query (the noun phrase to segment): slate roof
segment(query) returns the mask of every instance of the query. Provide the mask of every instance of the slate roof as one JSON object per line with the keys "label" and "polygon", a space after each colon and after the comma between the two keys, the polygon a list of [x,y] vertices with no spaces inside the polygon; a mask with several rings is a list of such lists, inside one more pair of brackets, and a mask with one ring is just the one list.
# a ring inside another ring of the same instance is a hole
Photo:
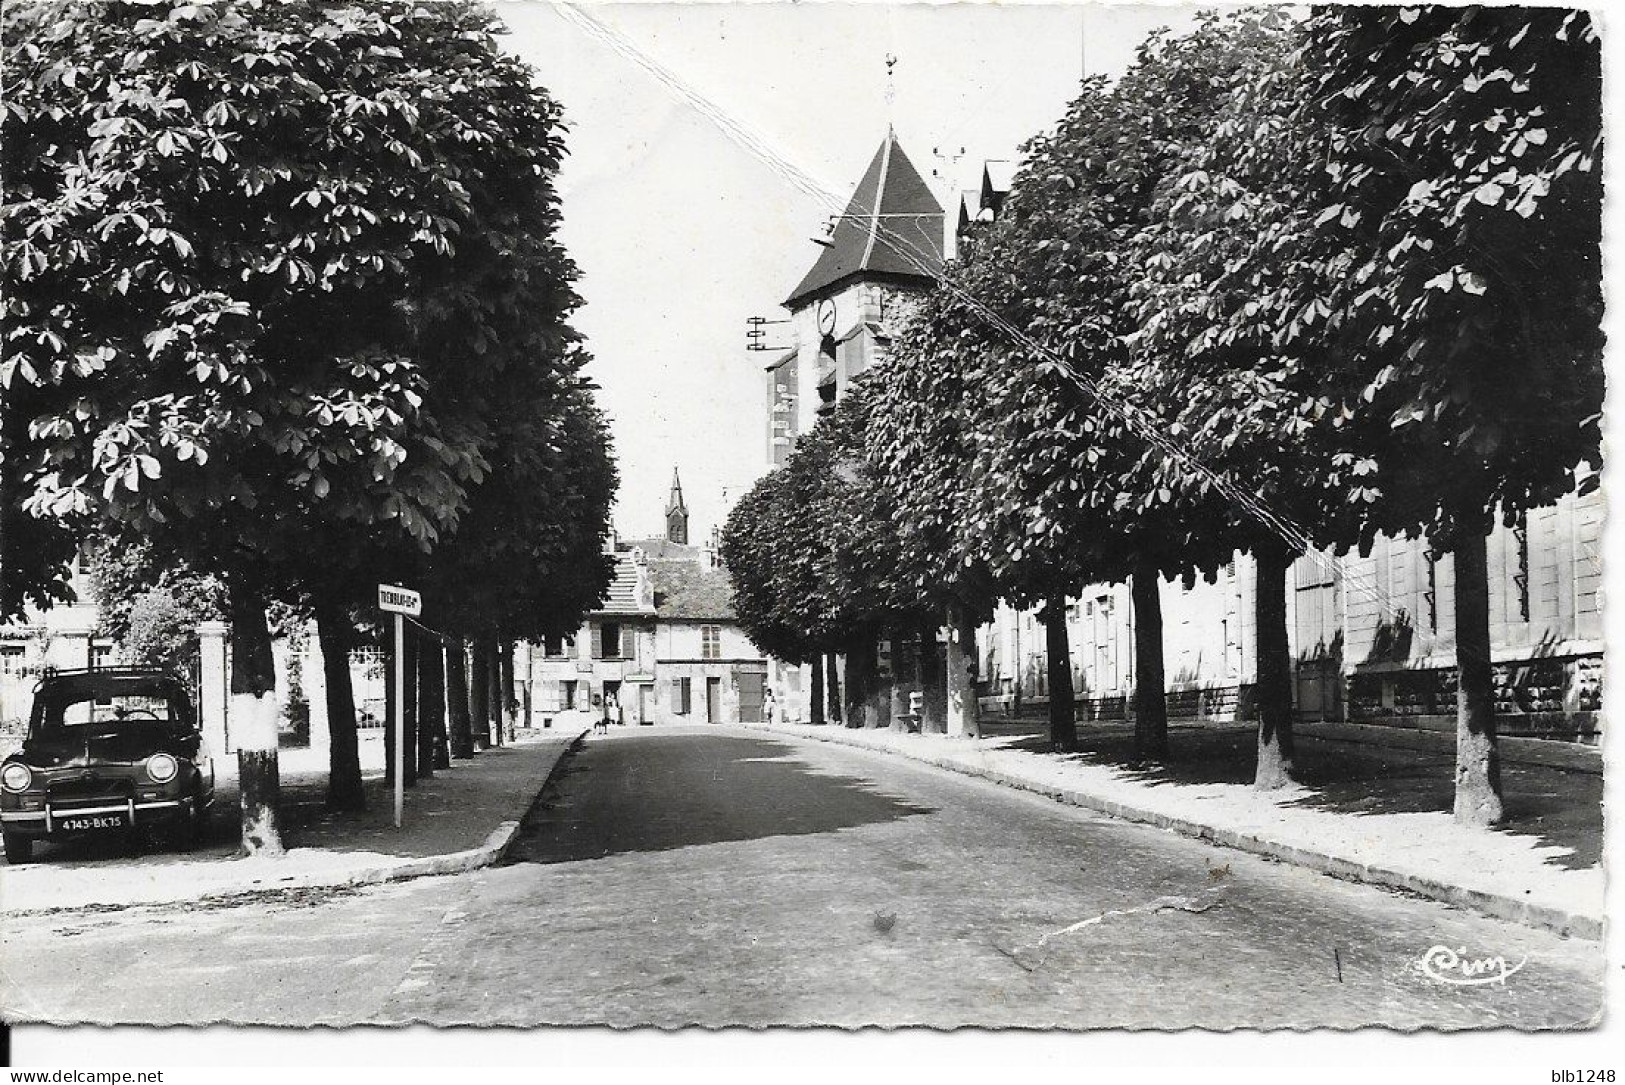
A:
{"label": "slate roof", "polygon": [[984,166],[980,198],[981,208],[991,208],[996,216],[1002,208],[1003,202],[1012,189],[1015,166],[1012,160],[986,160]]}
{"label": "slate roof", "polygon": [[726,572],[719,568],[708,568],[700,562],[650,560],[649,573],[653,587],[657,619],[680,621],[713,620],[735,622],[738,618],[733,608],[731,582]]}
{"label": "slate roof", "polygon": [[783,304],[792,310],[815,296],[831,292],[860,274],[907,277],[928,282],[940,274],[943,260],[943,209],[899,144],[894,131],[890,130],[857,186],[829,241],[815,263]]}

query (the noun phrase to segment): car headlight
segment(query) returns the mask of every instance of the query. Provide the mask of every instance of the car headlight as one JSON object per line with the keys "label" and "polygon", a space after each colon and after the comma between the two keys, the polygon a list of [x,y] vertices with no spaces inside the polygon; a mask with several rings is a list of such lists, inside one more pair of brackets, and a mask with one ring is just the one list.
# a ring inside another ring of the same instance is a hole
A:
{"label": "car headlight", "polygon": [[14,762],[4,766],[0,773],[0,783],[6,791],[21,792],[26,791],[32,782],[32,773],[28,766],[19,762]]}
{"label": "car headlight", "polygon": [[146,761],[145,770],[150,779],[157,783],[166,783],[174,779],[178,772],[178,763],[174,757],[167,753],[160,752],[152,755]]}

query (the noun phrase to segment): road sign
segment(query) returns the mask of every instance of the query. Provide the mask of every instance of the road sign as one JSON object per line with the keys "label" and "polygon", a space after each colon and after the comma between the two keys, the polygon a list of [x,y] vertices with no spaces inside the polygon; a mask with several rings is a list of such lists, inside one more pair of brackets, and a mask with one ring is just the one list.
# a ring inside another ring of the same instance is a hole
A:
{"label": "road sign", "polygon": [[397,586],[380,584],[378,588],[378,604],[380,609],[394,614],[394,718],[391,724],[393,731],[393,820],[396,828],[402,825],[405,751],[403,740],[405,641],[404,616],[417,616],[421,614],[421,597],[418,592]]}
{"label": "road sign", "polygon": [[396,586],[379,584],[378,589],[378,605],[383,611],[414,616],[421,615],[421,597],[418,592]]}

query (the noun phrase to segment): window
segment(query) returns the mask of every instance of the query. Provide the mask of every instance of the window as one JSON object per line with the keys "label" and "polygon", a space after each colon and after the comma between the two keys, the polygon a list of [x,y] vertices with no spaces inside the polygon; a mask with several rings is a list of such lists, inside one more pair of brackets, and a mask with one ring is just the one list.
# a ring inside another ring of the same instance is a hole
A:
{"label": "window", "polygon": [[21,673],[24,667],[26,658],[26,646],[19,644],[0,645],[0,673],[9,674]]}
{"label": "window", "polygon": [[[107,668],[111,664],[112,652],[112,647],[107,645],[97,645],[92,643],[89,647],[89,658],[91,670],[99,670]],[[94,701],[94,705],[100,707],[112,706],[113,702],[110,698],[99,698]]]}
{"label": "window", "polygon": [[701,628],[702,642],[701,658],[711,660],[721,658],[720,626],[708,625]]}
{"label": "window", "polygon": [[595,644],[595,658],[604,659],[614,659],[623,658],[621,628],[620,623],[606,622],[599,627],[599,634]]}
{"label": "window", "polygon": [[571,710],[577,708],[577,691],[578,683],[574,680],[561,681],[561,692],[562,710]]}
{"label": "window", "polygon": [[561,635],[549,635],[544,638],[544,655],[549,658],[568,658],[575,638]]}
{"label": "window", "polygon": [[680,715],[685,715],[691,712],[691,698],[692,692],[691,679],[687,676],[673,681],[672,688],[672,704],[673,712]]}

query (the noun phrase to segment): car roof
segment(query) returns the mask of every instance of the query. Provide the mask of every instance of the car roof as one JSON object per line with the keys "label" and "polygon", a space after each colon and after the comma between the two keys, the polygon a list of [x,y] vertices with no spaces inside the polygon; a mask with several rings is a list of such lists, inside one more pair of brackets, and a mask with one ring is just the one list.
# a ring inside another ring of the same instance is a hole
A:
{"label": "car roof", "polygon": [[168,696],[178,693],[185,696],[185,686],[174,673],[154,668],[99,668],[101,669],[58,672],[45,675],[38,685],[36,695],[43,699],[72,701],[94,696],[150,694]]}

